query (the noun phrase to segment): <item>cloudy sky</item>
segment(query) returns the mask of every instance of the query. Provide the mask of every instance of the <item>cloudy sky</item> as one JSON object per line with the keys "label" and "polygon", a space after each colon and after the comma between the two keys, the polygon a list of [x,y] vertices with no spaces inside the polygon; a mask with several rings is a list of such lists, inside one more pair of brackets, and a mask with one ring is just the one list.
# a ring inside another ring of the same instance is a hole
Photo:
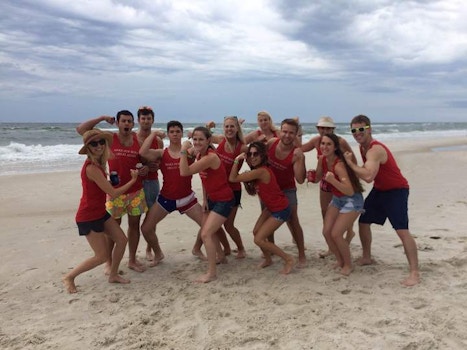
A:
{"label": "cloudy sky", "polygon": [[74,122],[105,114],[113,115],[122,108],[135,112],[140,105],[153,105],[158,121],[179,120],[189,122],[220,120],[226,115],[239,115],[254,123],[258,110],[268,110],[277,122],[286,117],[299,116],[302,121],[313,122],[323,115],[330,115],[338,122],[348,122],[354,115],[362,113],[379,122],[406,121],[467,121],[467,2],[463,0],[432,1],[338,0],[236,0],[170,0],[2,0],[0,4],[0,121],[54,121]]}

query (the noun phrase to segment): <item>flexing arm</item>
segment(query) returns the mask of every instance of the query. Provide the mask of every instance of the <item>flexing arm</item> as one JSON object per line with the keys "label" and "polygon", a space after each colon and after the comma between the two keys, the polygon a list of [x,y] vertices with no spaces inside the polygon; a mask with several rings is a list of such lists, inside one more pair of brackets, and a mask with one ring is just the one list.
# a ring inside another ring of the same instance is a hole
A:
{"label": "flexing arm", "polygon": [[306,174],[305,157],[301,149],[297,147],[294,151],[293,158],[293,163],[294,175],[296,180],[299,184],[303,184],[306,178]]}
{"label": "flexing arm", "polygon": [[338,180],[333,173],[329,171],[324,175],[325,182],[326,181],[332,185],[338,190],[346,195],[350,196],[354,194],[354,190],[352,185],[349,179],[347,171],[344,164],[342,162],[338,162],[335,167],[336,176],[340,179]]}
{"label": "flexing arm", "polygon": [[351,153],[347,152],[344,154],[346,162],[359,178],[370,184],[375,178],[378,173],[381,164],[385,163],[387,159],[387,154],[383,147],[378,145],[374,145],[366,154],[366,161],[362,166],[358,166],[356,162],[353,162]]}
{"label": "flexing arm", "polygon": [[91,119],[82,123],[76,127],[76,131],[81,135],[82,135],[87,131],[92,129],[98,124],[103,121],[105,121],[110,124],[113,125],[115,122],[115,118],[110,116],[109,116],[104,115],[93,119]]}
{"label": "flexing arm", "polygon": [[180,160],[179,167],[181,176],[189,176],[200,172],[206,169],[211,168],[216,169],[220,166],[221,162],[217,154],[211,152],[205,156],[202,157],[198,160],[190,165],[188,163],[188,150],[191,146],[191,141],[184,141],[180,153]]}
{"label": "flexing arm", "polygon": [[163,153],[163,149],[162,148],[158,149],[151,149],[152,144],[155,137],[156,137],[158,141],[161,139],[157,136],[157,132],[152,132],[145,140],[141,146],[139,152],[140,156],[147,160],[148,161],[155,161],[161,158]]}

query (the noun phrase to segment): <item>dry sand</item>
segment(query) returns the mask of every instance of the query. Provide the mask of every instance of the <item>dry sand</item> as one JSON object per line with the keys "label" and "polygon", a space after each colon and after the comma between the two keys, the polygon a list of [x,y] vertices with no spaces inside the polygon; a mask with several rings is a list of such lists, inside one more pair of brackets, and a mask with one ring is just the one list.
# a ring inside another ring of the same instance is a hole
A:
{"label": "dry sand", "polygon": [[[158,227],[158,235],[166,258],[161,264],[141,274],[127,269],[127,253],[121,265],[124,276],[131,279],[130,285],[108,284],[101,266],[76,278],[79,294],[68,295],[62,286],[61,276],[91,253],[86,240],[78,235],[73,217],[81,194],[79,172],[0,177],[1,198],[0,293],[0,349],[467,349],[467,185],[467,151],[431,152],[430,147],[465,143],[466,139],[446,140],[401,142],[389,144],[411,186],[409,205],[410,228],[418,243],[422,283],[412,288],[404,288],[399,283],[408,273],[406,258],[399,240],[389,224],[374,227],[373,250],[377,265],[358,267],[347,279],[331,271],[332,258],[319,259],[318,254],[325,246],[321,233],[321,221],[317,185],[298,185],[299,211],[307,248],[308,267],[286,276],[279,275],[280,262],[260,271],[256,267],[262,254],[252,241],[251,230],[259,213],[258,199],[244,194],[236,223],[241,232],[248,254],[246,259],[236,260],[230,256],[228,264],[219,267],[219,280],[203,285],[192,283],[193,279],[205,271],[205,263],[190,255],[197,229],[190,219],[177,213],[170,214]],[[284,224],[276,233],[276,242],[290,253],[296,254],[296,249]],[[360,244],[357,236],[350,245],[354,259],[360,255]],[[200,194],[200,179],[195,176],[194,189]],[[139,256],[143,260],[145,243],[140,241]],[[306,155],[311,165],[316,154],[312,152]]]}

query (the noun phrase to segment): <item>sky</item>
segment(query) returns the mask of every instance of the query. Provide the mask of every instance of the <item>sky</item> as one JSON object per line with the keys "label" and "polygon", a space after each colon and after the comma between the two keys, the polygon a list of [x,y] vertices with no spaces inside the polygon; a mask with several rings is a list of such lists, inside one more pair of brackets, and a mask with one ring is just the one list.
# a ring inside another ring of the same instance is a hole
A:
{"label": "sky", "polygon": [[1,0],[0,8],[0,122],[78,122],[102,115],[115,115],[118,110],[127,109],[135,113],[140,105],[153,106],[157,121],[164,122],[175,119],[185,122],[220,120],[227,115],[236,115],[255,123],[257,111],[267,110],[276,122],[288,117],[298,116],[302,122],[316,122],[320,116],[329,115],[337,122],[348,122],[355,115],[364,114],[379,122],[467,121],[467,2],[463,0],[430,1],[338,0],[237,0],[176,0],[170,1],[148,0]]}

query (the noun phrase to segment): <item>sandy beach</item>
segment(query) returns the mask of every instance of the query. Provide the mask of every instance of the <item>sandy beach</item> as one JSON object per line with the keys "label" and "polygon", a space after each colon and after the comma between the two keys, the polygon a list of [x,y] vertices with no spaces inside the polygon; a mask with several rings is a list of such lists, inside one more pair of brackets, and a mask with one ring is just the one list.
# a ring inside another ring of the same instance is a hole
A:
{"label": "sandy beach", "polygon": [[[285,276],[279,274],[280,261],[265,269],[256,269],[262,255],[253,242],[251,230],[259,214],[258,198],[249,196],[244,192],[236,222],[247,250],[247,257],[239,261],[230,256],[228,264],[219,266],[218,281],[203,285],[191,282],[205,270],[205,263],[192,256],[191,251],[197,229],[189,218],[172,212],[158,227],[157,233],[166,258],[159,265],[140,274],[127,268],[128,252],[122,262],[121,271],[132,282],[127,285],[108,284],[101,266],[80,276],[76,280],[79,293],[71,295],[64,290],[60,277],[91,253],[86,240],[78,235],[74,219],[81,192],[79,172],[68,172],[0,177],[2,209],[0,213],[2,242],[0,246],[0,349],[352,349],[467,349],[467,189],[465,177],[467,170],[467,151],[461,150],[431,151],[435,147],[466,144],[466,138],[404,141],[388,143],[411,187],[409,202],[410,230],[417,240],[422,283],[409,289],[398,284],[408,274],[408,267],[401,243],[389,224],[373,227],[373,256],[378,264],[363,267],[357,266],[348,279],[331,271],[332,258],[320,259],[317,255],[326,247],[321,232],[322,223],[319,205],[317,185],[298,185],[299,214],[304,231],[308,266]],[[288,252],[298,254],[289,232],[284,224],[276,233],[276,242]],[[352,255],[357,259],[362,249],[356,236],[351,245]],[[194,175],[194,190],[201,196],[200,178]],[[141,238],[138,257],[144,261],[145,241]],[[308,166],[314,166],[315,151],[306,154]]]}

